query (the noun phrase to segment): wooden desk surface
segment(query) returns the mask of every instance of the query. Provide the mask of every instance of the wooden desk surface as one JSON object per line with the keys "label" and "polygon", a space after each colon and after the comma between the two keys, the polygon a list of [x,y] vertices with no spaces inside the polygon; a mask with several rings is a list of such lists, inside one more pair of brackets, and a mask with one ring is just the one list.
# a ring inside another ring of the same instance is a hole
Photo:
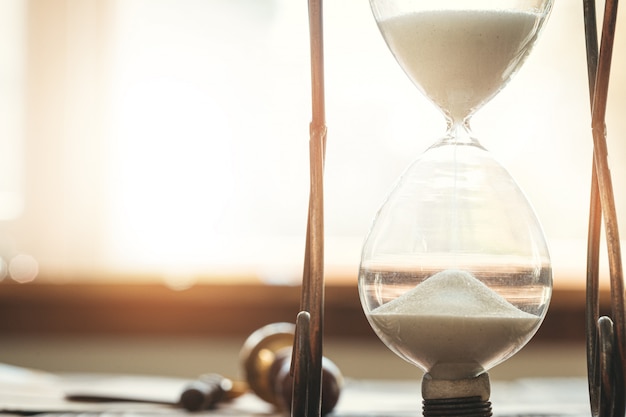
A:
{"label": "wooden desk surface", "polygon": [[[30,414],[70,417],[119,417],[190,416],[184,409],[172,405],[126,402],[73,402],[65,399],[64,392],[71,386],[104,387],[108,389],[134,391],[158,398],[162,401],[175,403],[187,381],[177,378],[167,378],[115,375],[89,374],[64,376],[47,374],[21,374],[8,368],[0,376],[0,416]],[[491,403],[494,417],[566,416],[570,417],[589,416],[590,412],[586,380],[579,378],[525,379],[508,382],[492,381]],[[419,382],[347,379],[340,400],[331,417],[421,417],[421,399]],[[282,416],[269,405],[251,393],[246,394],[213,410],[192,413],[197,416],[202,415],[220,417],[243,417]]]}

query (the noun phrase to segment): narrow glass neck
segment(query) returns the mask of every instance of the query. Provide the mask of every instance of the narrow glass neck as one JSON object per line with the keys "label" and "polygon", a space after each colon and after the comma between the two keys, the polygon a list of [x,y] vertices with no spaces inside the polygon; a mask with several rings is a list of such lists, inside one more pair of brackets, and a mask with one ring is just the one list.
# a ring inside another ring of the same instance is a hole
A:
{"label": "narrow glass neck", "polygon": [[461,119],[446,118],[447,128],[446,133],[442,141],[449,144],[470,144],[479,145],[478,140],[472,135],[470,124],[470,117],[468,117]]}

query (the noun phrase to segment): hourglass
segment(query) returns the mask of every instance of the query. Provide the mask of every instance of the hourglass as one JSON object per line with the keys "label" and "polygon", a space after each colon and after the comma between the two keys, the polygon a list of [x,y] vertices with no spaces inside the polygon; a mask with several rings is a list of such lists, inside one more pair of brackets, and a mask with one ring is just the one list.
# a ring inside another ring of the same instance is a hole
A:
{"label": "hourglass", "polygon": [[397,355],[423,370],[422,389],[424,415],[491,415],[489,369],[513,355],[525,345],[538,329],[547,311],[552,289],[551,261],[542,229],[530,204],[511,176],[474,137],[470,129],[470,117],[502,89],[524,62],[551,10],[552,0],[369,0],[382,35],[397,61],[414,83],[444,113],[447,123],[447,132],[407,168],[378,212],[363,246],[359,277],[359,290],[362,306],[370,324],[382,341]]}

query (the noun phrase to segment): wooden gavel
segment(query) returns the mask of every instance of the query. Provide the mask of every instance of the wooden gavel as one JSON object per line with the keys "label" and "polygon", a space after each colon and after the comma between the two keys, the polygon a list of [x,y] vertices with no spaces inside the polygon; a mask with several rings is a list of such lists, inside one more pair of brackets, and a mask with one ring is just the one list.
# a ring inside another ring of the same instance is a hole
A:
{"label": "wooden gavel", "polygon": [[[288,323],[275,323],[263,327],[254,332],[246,339],[240,352],[240,359],[245,381],[234,381],[216,374],[204,374],[187,386],[180,397],[180,405],[189,411],[198,411],[213,408],[220,402],[234,398],[249,390],[281,411],[290,412],[291,406],[293,379],[290,372],[295,329],[295,325]],[[325,415],[332,411],[338,402],[343,382],[343,377],[337,366],[325,356],[322,360],[322,391],[321,414]]]}
{"label": "wooden gavel", "polygon": [[[274,323],[265,326],[252,333],[245,342],[240,352],[240,358],[245,378],[251,390],[262,399],[272,404],[282,411],[289,411],[291,407],[293,378],[290,372],[295,330],[295,325],[288,323]],[[338,402],[343,384],[343,377],[337,366],[325,356],[322,360],[322,394],[321,411],[322,415],[330,413]]]}

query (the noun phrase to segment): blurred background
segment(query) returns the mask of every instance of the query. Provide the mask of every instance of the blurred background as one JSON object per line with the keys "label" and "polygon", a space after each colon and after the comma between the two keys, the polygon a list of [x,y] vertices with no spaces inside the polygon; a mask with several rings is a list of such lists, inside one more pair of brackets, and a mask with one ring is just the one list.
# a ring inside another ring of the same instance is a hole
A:
{"label": "blurred background", "polygon": [[[271,321],[293,321],[298,310],[308,202],[308,128],[311,112],[307,2],[286,0],[6,0],[0,3],[0,333],[0,362],[59,371],[76,370],[190,375],[209,371],[237,374],[237,352],[248,333]],[[370,330],[359,307],[356,283],[361,244],[378,207],[403,169],[445,131],[444,117],[414,87],[388,52],[365,0],[324,3],[326,91],[328,138],[325,191],[327,310],[327,353],[349,377],[419,378],[419,373],[386,349]],[[473,118],[473,132],[518,181],[543,224],[553,257],[555,296],[544,326],[525,350],[490,373],[502,378],[585,375],[583,312],[587,225],[592,149],[581,2],[557,1],[540,41],[514,80]],[[625,11],[619,13],[607,118],[609,152],[620,223],[626,222],[626,77]],[[607,267],[603,264],[603,295],[605,301]]]}

